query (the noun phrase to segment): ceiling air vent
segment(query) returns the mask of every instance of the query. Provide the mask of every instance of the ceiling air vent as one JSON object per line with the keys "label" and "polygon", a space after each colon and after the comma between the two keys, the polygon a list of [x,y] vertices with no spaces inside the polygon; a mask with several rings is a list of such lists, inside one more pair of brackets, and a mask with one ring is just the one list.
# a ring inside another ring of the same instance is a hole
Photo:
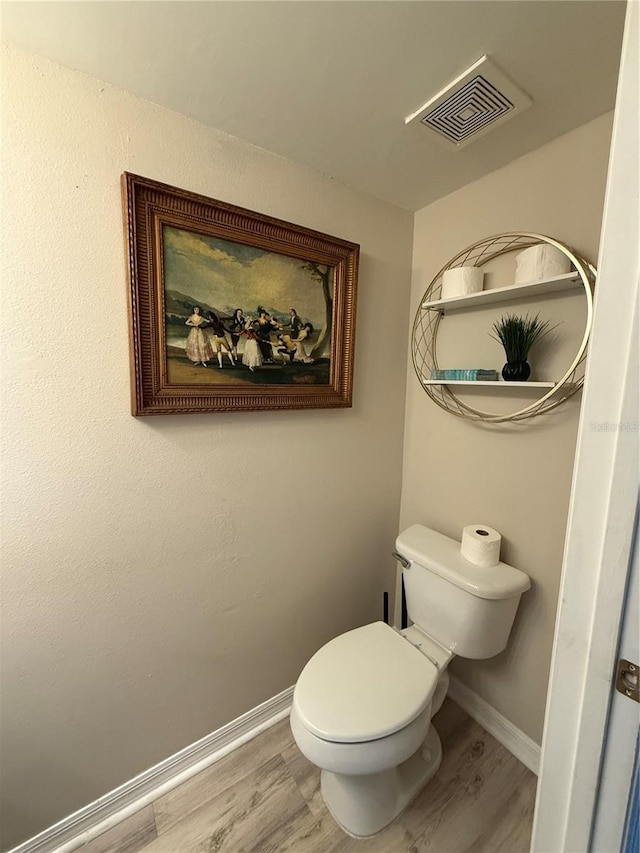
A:
{"label": "ceiling air vent", "polygon": [[483,57],[414,113],[405,119],[405,124],[419,123],[433,132],[450,147],[458,150],[491,130],[531,105],[531,99],[517,86],[487,56]]}

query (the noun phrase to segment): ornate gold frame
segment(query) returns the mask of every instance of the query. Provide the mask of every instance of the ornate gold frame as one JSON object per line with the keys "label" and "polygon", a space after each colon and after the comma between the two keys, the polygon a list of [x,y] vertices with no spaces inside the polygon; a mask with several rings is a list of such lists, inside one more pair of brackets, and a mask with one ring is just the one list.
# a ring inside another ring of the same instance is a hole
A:
{"label": "ornate gold frame", "polygon": [[[339,407],[349,407],[352,403],[352,388],[356,298],[359,246],[353,243],[132,174],[126,173],[122,176],[125,228],[128,256],[131,383],[132,415],[149,415]],[[170,225],[332,267],[334,272],[331,352],[328,384],[304,385],[177,385],[167,382],[162,255],[162,227],[165,223]]]}

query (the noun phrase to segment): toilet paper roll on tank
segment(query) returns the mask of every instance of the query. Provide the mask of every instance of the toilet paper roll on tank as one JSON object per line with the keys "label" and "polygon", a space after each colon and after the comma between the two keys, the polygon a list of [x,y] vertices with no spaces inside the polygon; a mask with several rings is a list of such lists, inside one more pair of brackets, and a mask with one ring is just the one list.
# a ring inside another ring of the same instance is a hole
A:
{"label": "toilet paper roll on tank", "polygon": [[468,561],[482,568],[491,568],[496,566],[500,560],[501,536],[499,532],[488,526],[480,524],[473,524],[463,527],[461,546],[461,554]]}

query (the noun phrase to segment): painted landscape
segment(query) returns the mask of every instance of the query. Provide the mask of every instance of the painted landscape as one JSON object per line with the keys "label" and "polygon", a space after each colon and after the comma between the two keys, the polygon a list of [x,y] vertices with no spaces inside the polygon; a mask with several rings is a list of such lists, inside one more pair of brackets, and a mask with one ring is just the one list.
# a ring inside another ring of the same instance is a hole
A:
{"label": "painted landscape", "polygon": [[167,373],[170,384],[316,385],[329,383],[333,297],[333,268],[270,251],[169,226],[163,226],[163,250]]}

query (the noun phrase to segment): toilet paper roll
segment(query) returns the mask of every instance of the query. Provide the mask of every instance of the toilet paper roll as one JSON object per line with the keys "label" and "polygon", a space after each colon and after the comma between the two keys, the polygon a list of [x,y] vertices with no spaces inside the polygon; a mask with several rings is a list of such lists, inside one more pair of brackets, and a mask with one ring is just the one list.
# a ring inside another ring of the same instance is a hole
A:
{"label": "toilet paper roll", "polygon": [[531,247],[517,254],[516,259],[515,283],[529,282],[564,274],[571,271],[571,261],[561,250],[554,246],[546,244]]}
{"label": "toilet paper roll", "polygon": [[445,299],[460,296],[466,295],[483,290],[484,273],[481,268],[473,266],[462,266],[450,269],[444,272],[442,279],[441,299]]}
{"label": "toilet paper roll", "polygon": [[500,559],[501,535],[495,530],[485,525],[479,524],[474,524],[463,527],[461,546],[462,556],[471,563],[484,568],[490,568],[496,566]]}

